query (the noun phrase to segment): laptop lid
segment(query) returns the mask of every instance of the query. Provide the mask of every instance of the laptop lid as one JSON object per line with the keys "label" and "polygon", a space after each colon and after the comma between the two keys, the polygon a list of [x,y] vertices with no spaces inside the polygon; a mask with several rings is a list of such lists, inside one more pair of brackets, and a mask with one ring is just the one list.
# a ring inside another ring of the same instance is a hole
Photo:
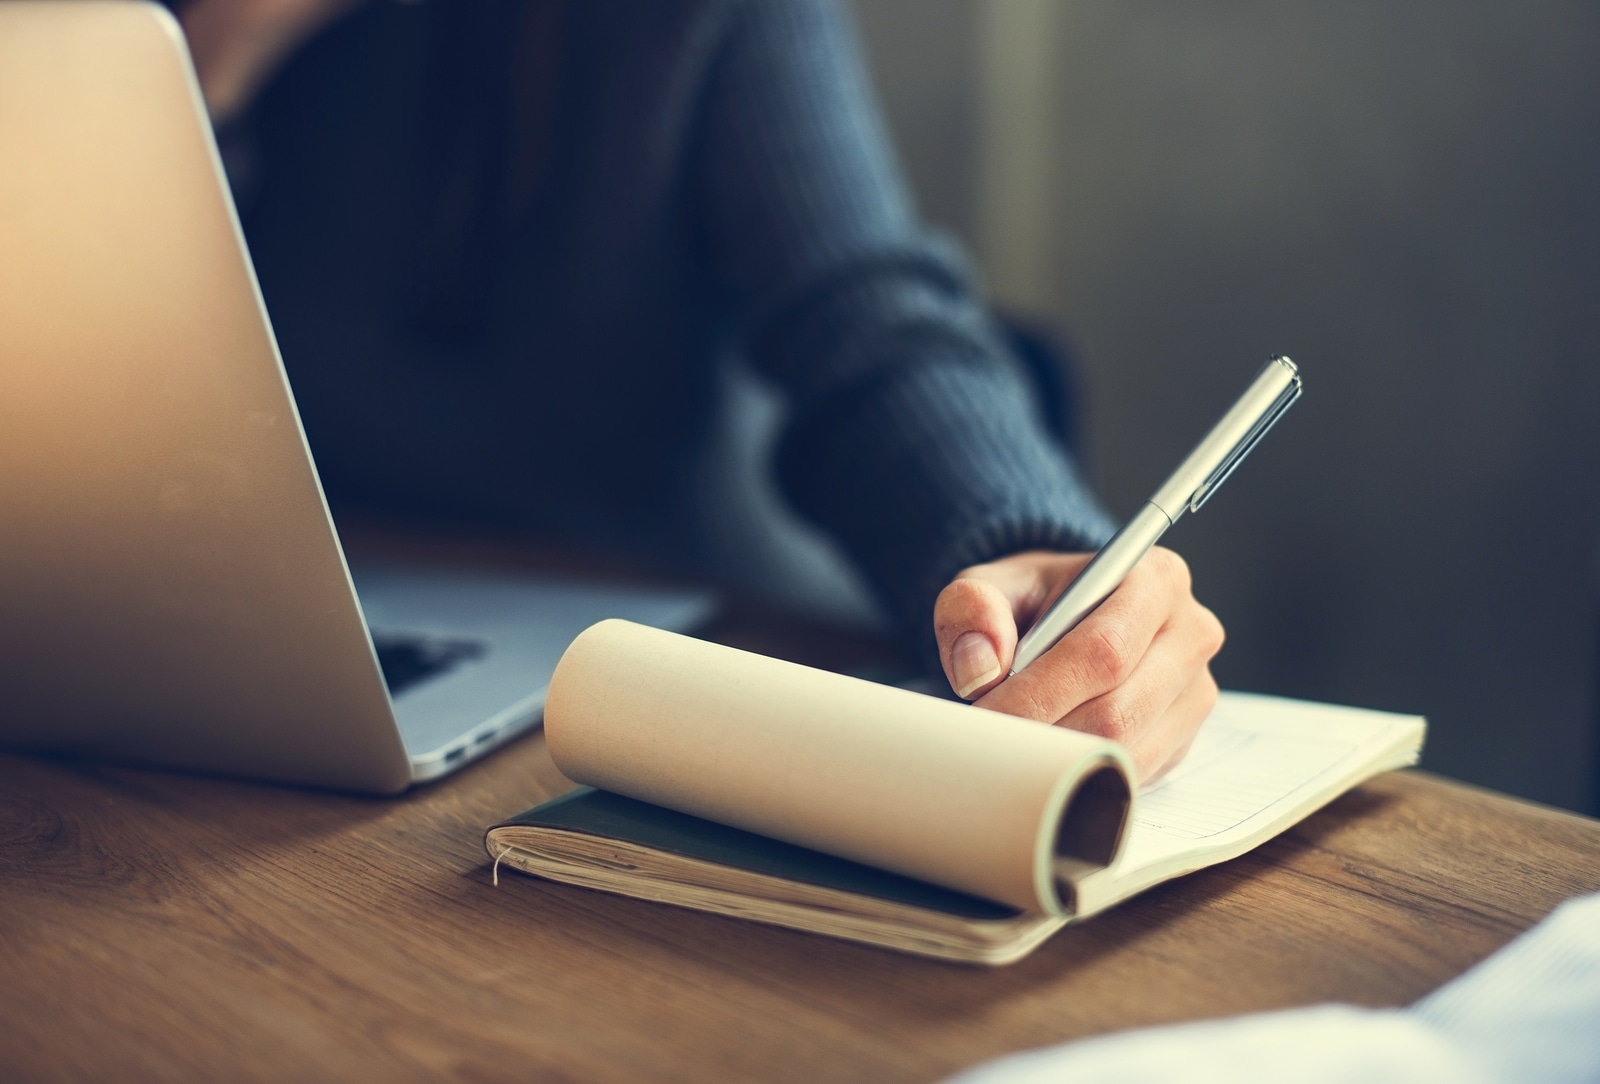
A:
{"label": "laptop lid", "polygon": [[0,742],[376,792],[397,792],[411,783],[411,769],[284,375],[179,29],[164,9],[138,2],[13,0],[0,4],[0,504]]}

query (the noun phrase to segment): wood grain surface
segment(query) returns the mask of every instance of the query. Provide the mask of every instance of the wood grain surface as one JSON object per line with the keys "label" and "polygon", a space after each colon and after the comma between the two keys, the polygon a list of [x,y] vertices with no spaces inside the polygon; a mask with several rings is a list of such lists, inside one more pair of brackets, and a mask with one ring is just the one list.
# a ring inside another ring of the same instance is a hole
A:
{"label": "wood grain surface", "polygon": [[[493,888],[481,840],[485,825],[566,789],[536,734],[443,781],[398,800],[378,800],[51,758],[0,755],[0,1077],[9,1080],[735,1080],[926,1081],[1003,1052],[1116,1029],[1338,999],[1374,1006],[1408,1003],[1499,947],[1567,897],[1600,888],[1600,823],[1412,772],[1386,777],[1356,791],[1254,854],[1166,885],[1058,936],[1023,963],[997,971],[947,964],[509,875]],[[771,649],[785,638],[758,624],[720,637]]]}

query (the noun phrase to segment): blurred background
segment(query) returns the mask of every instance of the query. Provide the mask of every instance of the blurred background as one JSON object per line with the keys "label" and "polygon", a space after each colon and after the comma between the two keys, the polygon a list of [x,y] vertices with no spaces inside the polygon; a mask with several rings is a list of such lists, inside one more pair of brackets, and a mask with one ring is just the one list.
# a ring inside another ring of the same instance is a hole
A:
{"label": "blurred background", "polygon": [[1167,537],[1194,567],[1198,595],[1224,618],[1231,636],[1216,668],[1223,685],[1426,714],[1432,723],[1425,767],[1552,804],[1596,812],[1600,777],[1600,71],[1600,6],[1589,2],[1236,3],[1223,0],[855,0],[867,48],[893,133],[926,216],[967,242],[998,305],[1067,337],[1077,351],[1086,467],[1118,517],[1142,501],[1270,354],[1289,353],[1303,366],[1307,395],[1211,506]]}

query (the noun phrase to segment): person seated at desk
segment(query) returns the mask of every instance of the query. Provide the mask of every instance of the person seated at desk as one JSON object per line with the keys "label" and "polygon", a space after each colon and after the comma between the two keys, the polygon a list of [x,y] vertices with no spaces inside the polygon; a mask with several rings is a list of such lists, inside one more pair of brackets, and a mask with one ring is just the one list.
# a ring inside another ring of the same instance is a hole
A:
{"label": "person seated at desk", "polygon": [[1103,607],[1032,667],[1002,684],[1019,632],[1110,533],[1111,524],[1044,423],[1028,382],[969,286],[957,255],[917,223],[878,118],[846,16],[829,0],[459,0],[403,4],[360,0],[175,0],[219,134],[252,253],[324,483],[335,509],[517,527],[570,543],[656,555],[693,568],[739,559],[716,535],[723,518],[698,472],[725,403],[718,375],[733,354],[781,392],[787,414],[775,465],[786,500],[843,546],[905,635],[939,659],[955,692],[985,707],[1118,738],[1148,777],[1179,759],[1218,694],[1207,664],[1223,642],[1220,622],[1194,599],[1183,560],[1157,548]]}

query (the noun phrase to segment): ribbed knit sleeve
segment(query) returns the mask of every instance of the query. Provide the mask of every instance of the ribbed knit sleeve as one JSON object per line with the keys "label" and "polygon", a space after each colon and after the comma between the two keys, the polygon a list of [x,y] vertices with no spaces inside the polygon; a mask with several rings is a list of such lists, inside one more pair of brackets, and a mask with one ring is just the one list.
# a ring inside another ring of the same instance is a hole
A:
{"label": "ribbed knit sleeve", "polygon": [[1104,541],[1112,526],[1066,455],[1045,430],[1028,381],[972,292],[957,253],[918,225],[875,108],[848,20],[829,0],[755,0],[733,16],[707,85],[694,174],[709,260],[741,319],[742,343],[753,364],[786,392],[792,411],[777,463],[782,488],[798,508],[842,541],[921,648],[931,642],[931,606],[936,593],[961,567],[1031,548],[1086,550]]}

